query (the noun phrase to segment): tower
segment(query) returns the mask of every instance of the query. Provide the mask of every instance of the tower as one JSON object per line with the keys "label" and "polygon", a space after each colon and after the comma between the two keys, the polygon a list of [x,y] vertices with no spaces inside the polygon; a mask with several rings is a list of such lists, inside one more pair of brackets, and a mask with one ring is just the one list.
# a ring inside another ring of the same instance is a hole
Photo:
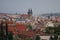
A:
{"label": "tower", "polygon": [[29,17],[32,16],[32,9],[28,9],[28,15]]}

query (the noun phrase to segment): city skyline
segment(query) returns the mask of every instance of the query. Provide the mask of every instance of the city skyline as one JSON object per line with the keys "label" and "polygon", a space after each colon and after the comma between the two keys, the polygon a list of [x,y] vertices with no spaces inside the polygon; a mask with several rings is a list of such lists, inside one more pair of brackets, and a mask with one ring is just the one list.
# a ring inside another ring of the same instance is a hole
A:
{"label": "city skyline", "polygon": [[38,15],[44,13],[60,13],[60,0],[0,0],[0,13],[17,13],[15,12],[20,13],[27,13],[28,9],[30,9],[30,7],[33,11],[33,15]]}

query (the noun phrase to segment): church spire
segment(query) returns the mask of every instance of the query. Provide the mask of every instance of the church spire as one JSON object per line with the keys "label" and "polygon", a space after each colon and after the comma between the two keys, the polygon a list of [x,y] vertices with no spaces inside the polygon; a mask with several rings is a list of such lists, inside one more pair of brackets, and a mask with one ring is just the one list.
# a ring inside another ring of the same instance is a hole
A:
{"label": "church spire", "polygon": [[28,15],[31,16],[32,16],[32,9],[28,9]]}

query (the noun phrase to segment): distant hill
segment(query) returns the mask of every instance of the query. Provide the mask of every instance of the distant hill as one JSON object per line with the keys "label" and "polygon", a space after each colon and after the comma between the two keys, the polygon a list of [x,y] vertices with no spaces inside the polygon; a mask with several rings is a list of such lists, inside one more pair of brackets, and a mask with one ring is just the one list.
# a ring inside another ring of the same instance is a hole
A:
{"label": "distant hill", "polygon": [[60,13],[44,13],[46,14],[42,14],[41,16],[60,16]]}

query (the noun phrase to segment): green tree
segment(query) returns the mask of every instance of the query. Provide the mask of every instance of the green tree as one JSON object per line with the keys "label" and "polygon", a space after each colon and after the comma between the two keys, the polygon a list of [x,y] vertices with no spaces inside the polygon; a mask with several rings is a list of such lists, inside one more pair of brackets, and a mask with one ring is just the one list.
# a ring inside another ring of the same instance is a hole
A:
{"label": "green tree", "polygon": [[60,35],[60,25],[56,26],[58,27],[46,27],[46,33],[52,34],[50,33]]}
{"label": "green tree", "polygon": [[7,22],[5,28],[6,26],[6,35],[8,35],[8,25]]}
{"label": "green tree", "polygon": [[36,37],[36,40],[40,40],[40,36],[38,34]]}
{"label": "green tree", "polygon": [[31,29],[32,29],[32,25],[30,24],[27,26]]}
{"label": "green tree", "polygon": [[54,27],[46,27],[45,31],[46,29],[46,33],[52,34],[51,33],[53,34],[54,32]]}
{"label": "green tree", "polygon": [[4,36],[3,32],[4,34],[3,29],[3,22],[1,22],[0,25],[0,38],[1,36],[0,40],[3,40],[3,34]]}
{"label": "green tree", "polygon": [[55,34],[60,35],[60,24],[59,26],[55,27]]}

